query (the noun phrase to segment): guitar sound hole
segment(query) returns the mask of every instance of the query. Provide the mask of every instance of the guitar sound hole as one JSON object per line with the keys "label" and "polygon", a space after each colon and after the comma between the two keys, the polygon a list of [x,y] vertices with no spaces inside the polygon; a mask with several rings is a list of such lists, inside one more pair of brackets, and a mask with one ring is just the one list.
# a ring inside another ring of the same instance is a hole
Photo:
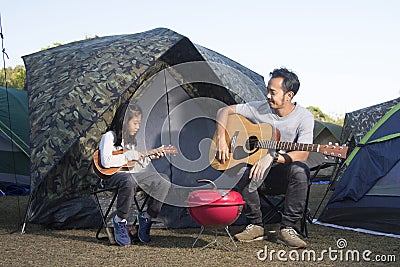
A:
{"label": "guitar sound hole", "polygon": [[258,138],[256,136],[252,136],[246,141],[246,145],[245,146],[248,151],[251,151],[258,148],[257,143],[258,145]]}

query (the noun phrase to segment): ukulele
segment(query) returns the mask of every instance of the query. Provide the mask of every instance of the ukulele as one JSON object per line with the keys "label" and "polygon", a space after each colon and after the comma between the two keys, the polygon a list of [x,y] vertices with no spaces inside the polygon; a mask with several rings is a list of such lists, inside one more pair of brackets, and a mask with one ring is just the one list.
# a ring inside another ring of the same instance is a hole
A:
{"label": "ukulele", "polygon": [[227,125],[225,131],[225,136],[229,149],[229,159],[226,159],[223,165],[216,157],[216,152],[217,132],[215,132],[209,153],[209,158],[211,166],[217,170],[226,170],[241,164],[248,164],[252,165],[268,153],[270,149],[275,150],[290,150],[316,152],[322,153],[323,155],[341,158],[346,158],[348,147],[328,144],[310,144],[286,142],[279,141],[280,137],[280,131],[268,123],[254,124],[243,116],[238,114],[232,114],[228,116]]}
{"label": "ukulele", "polygon": [[[137,162],[138,161],[132,160],[134,161],[130,161],[124,165],[119,167],[116,167],[104,168],[101,163],[100,158],[100,154],[99,150],[96,150],[93,157],[93,168],[96,174],[102,179],[106,179],[112,176],[112,175],[125,168],[126,169],[134,166]],[[178,153],[177,149],[173,146],[161,146],[161,147],[143,152],[141,153],[145,156],[143,157],[151,156],[155,155],[160,152],[164,152],[166,154],[178,154]],[[121,154],[125,151],[121,150],[117,150],[119,151],[113,151],[113,155],[116,155]]]}

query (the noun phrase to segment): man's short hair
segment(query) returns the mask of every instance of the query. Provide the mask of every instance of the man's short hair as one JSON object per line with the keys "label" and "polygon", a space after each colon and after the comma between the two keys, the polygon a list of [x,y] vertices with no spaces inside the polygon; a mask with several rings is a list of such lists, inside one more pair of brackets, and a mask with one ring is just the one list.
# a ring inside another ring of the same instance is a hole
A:
{"label": "man's short hair", "polygon": [[270,73],[270,78],[283,78],[283,82],[282,84],[286,92],[292,91],[296,96],[300,86],[300,83],[297,75],[293,72],[285,68],[278,68],[280,69],[275,69],[271,72]]}

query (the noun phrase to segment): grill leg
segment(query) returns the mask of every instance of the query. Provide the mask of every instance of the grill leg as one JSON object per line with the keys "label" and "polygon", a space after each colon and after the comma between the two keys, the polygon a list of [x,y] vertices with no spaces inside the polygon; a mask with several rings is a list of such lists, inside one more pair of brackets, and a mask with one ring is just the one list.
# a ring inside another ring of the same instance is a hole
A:
{"label": "grill leg", "polygon": [[[218,241],[218,229],[215,229],[215,231],[214,240],[202,247],[200,250],[202,250],[212,245],[220,246],[224,248],[224,249],[228,251],[232,251],[233,250],[222,243]],[[233,244],[235,248],[234,251],[238,251],[238,247],[236,243],[231,235],[229,231],[228,226],[225,226],[224,230],[225,230]],[[199,234],[193,244],[192,247],[193,249],[203,232],[205,228],[204,226],[201,226],[201,229]]]}

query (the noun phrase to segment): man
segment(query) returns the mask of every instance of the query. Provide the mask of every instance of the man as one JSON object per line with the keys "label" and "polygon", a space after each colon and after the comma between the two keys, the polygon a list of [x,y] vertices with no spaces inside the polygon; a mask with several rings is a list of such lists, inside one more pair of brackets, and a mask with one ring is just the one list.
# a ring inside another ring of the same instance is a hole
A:
{"label": "man", "polygon": [[[273,193],[285,194],[284,208],[280,228],[277,234],[277,241],[292,248],[305,248],[307,244],[298,235],[293,227],[302,217],[305,207],[307,190],[310,177],[308,166],[304,163],[307,159],[309,152],[305,151],[281,151],[277,153],[273,152],[263,157],[252,166],[242,170],[238,173],[243,175],[237,185],[237,189],[242,195],[246,203],[244,211],[249,224],[244,231],[235,235],[236,239],[243,242],[262,240],[264,236],[264,231],[258,190],[263,189]],[[234,105],[220,109],[217,114],[217,145],[216,158],[223,164],[229,157],[229,149],[225,139],[225,127],[227,123],[228,115],[237,113],[247,118],[254,123],[269,123],[278,129],[281,135],[280,141],[303,143],[313,143],[314,116],[306,109],[291,100],[299,90],[300,84],[297,75],[284,67],[271,72],[267,88],[266,100]],[[250,189],[251,185],[250,181],[263,181],[264,175],[268,175],[256,191]],[[270,168],[269,173],[265,172]]]}

